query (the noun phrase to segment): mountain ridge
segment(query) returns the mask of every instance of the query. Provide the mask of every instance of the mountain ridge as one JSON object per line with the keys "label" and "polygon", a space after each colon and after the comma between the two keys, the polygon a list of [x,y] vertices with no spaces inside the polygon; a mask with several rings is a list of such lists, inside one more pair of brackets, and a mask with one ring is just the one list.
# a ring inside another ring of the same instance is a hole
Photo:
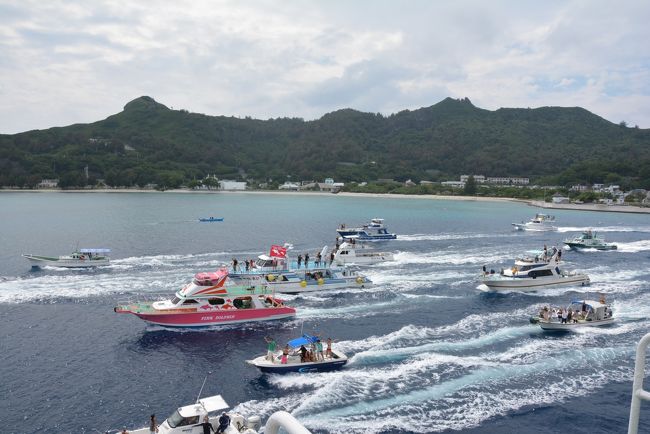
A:
{"label": "mountain ridge", "polygon": [[95,122],[0,136],[0,185],[33,184],[37,178],[66,178],[63,184],[77,185],[92,181],[79,178],[87,165],[92,178],[103,178],[115,185],[130,185],[146,183],[178,183],[212,174],[237,178],[242,171],[257,180],[308,179],[334,177],[343,181],[363,181],[381,178],[426,179],[434,172],[438,177],[455,177],[462,173],[479,173],[491,176],[524,176],[561,182],[623,182],[643,186],[650,183],[650,175],[639,163],[650,165],[650,130],[626,127],[612,123],[580,107],[503,108],[488,110],[477,107],[467,98],[446,98],[431,106],[384,115],[346,108],[327,113],[318,119],[306,121],[300,118],[257,119],[207,115],[169,108],[147,95],[128,101],[121,112]]}

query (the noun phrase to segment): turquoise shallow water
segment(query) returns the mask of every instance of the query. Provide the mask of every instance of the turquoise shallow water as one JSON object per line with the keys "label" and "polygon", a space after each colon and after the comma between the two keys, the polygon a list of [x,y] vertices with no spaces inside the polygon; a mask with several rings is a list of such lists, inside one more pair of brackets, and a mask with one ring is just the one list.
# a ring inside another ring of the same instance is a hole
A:
{"label": "turquoise shallow water", "polygon": [[[642,215],[556,211],[560,233],[513,233],[509,223],[530,218],[536,210],[523,204],[340,196],[201,194],[4,193],[0,195],[0,309],[4,377],[0,385],[0,418],[9,432],[93,432],[124,426],[142,426],[152,411],[163,418],[178,405],[193,401],[206,373],[211,372],[204,394],[220,393],[239,410],[266,416],[278,409],[288,409],[314,431],[321,432],[552,432],[622,432],[626,431],[634,345],[650,326],[650,217]],[[395,253],[395,261],[365,269],[375,287],[284,297],[300,311],[296,320],[207,330],[180,332],[147,327],[138,318],[113,314],[112,305],[123,299],[169,296],[199,271],[209,271],[236,258],[253,258],[274,243],[293,242],[293,253],[315,252],[333,243],[338,223],[360,224],[374,217],[383,217],[399,239],[377,246]],[[585,293],[581,288],[550,289],[531,294],[493,295],[478,290],[477,273],[483,265],[499,267],[509,264],[515,256],[559,241],[591,227],[619,244],[619,252],[565,252],[566,266],[588,272],[593,280],[587,294],[605,294],[612,302],[619,322],[612,327],[565,335],[549,335],[528,324],[527,317],[544,303],[560,304]],[[264,351],[263,336],[272,334],[282,342],[303,329],[333,336],[352,359],[348,367],[340,372],[311,375],[263,376],[242,361]],[[32,271],[20,253],[65,254],[78,247],[110,247],[113,251],[111,267],[92,271],[55,269]],[[224,216],[224,222],[198,223],[198,217]],[[644,417],[643,427],[650,430],[650,418]]]}

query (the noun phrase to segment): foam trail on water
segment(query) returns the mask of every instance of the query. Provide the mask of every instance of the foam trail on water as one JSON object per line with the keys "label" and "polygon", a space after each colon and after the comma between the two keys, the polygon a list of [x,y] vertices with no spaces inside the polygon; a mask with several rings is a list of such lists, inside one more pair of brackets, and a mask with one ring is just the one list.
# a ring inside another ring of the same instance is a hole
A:
{"label": "foam trail on water", "polygon": [[522,365],[507,365],[483,367],[457,378],[442,382],[433,386],[399,395],[367,401],[319,412],[311,399],[304,402],[295,410],[295,414],[309,415],[306,420],[321,419],[339,419],[367,414],[408,404],[416,404],[439,399],[455,394],[467,387],[475,388],[483,384],[494,384],[503,383],[547,372],[563,372],[570,366],[574,368],[580,366],[595,368],[615,358],[632,355],[634,351],[630,348],[591,348],[574,351],[570,356],[548,357],[535,363]]}
{"label": "foam trail on water", "polygon": [[379,363],[394,362],[403,360],[414,355],[436,351],[458,351],[479,348],[514,339],[515,338],[536,333],[541,334],[541,329],[532,329],[529,325],[518,327],[506,327],[476,338],[460,340],[461,341],[446,341],[434,342],[416,346],[403,347],[386,349],[376,349],[363,351],[354,355],[350,360],[349,364],[360,364],[365,365]]}
{"label": "foam trail on water", "polygon": [[452,240],[474,239],[483,238],[505,237],[513,235],[511,233],[503,234],[493,234],[459,233],[444,233],[440,234],[410,234],[398,235],[396,241],[429,241]]}
{"label": "foam trail on water", "polygon": [[608,226],[600,227],[592,226],[590,227],[558,227],[558,232],[583,232],[589,230],[596,232],[650,232],[650,226],[638,226],[634,227],[628,226],[627,227],[621,226]]}
{"label": "foam trail on water", "polygon": [[624,253],[633,253],[650,250],[650,240],[640,240],[633,242],[619,242],[615,243],[617,246],[617,251]]}

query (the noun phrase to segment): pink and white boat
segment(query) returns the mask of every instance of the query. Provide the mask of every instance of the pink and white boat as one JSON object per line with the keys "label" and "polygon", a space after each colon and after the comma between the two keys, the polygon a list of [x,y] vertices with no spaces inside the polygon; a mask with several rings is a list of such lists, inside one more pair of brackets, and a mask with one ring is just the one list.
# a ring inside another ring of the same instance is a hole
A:
{"label": "pink and white boat", "polygon": [[221,269],[216,272],[202,273],[196,274],[193,280],[178,291],[172,299],[152,302],[139,302],[123,304],[115,307],[114,311],[118,313],[132,313],[148,323],[169,327],[200,327],[256,321],[262,321],[286,318],[295,316],[296,310],[283,304],[281,300],[275,297],[273,292],[265,286],[224,286],[229,274],[226,269]]}

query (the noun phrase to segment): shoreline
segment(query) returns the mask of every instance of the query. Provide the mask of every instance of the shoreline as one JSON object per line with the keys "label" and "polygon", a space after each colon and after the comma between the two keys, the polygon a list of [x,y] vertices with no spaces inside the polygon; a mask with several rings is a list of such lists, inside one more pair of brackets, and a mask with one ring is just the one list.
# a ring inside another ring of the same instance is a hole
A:
{"label": "shoreline", "polygon": [[117,194],[122,193],[135,193],[140,194],[145,193],[160,194],[169,193],[192,194],[235,194],[258,195],[320,196],[327,197],[341,196],[348,197],[417,199],[424,200],[444,200],[478,202],[509,202],[522,203],[534,207],[545,209],[604,212],[611,212],[641,214],[650,214],[650,207],[642,207],[627,205],[581,204],[556,204],[535,200],[499,197],[443,195],[413,195],[405,194],[341,192],[334,195],[330,192],[310,191],[285,191],[263,190],[198,190],[174,189],[162,191],[143,189],[81,189],[71,190],[49,189],[0,189],[0,192],[15,193],[109,193]]}

